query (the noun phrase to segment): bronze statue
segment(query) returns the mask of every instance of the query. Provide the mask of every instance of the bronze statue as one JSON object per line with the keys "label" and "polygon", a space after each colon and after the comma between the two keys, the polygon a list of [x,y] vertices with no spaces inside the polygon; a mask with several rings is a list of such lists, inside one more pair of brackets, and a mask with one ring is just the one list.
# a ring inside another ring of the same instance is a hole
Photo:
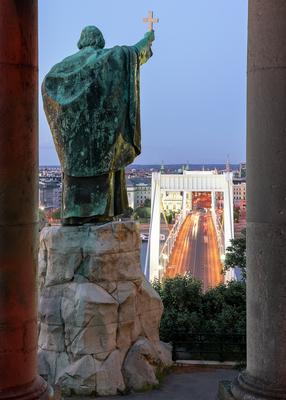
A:
{"label": "bronze statue", "polygon": [[62,224],[80,224],[88,222],[107,221],[122,213],[128,206],[124,167],[132,162],[141,150],[140,113],[140,66],[152,56],[151,45],[154,39],[154,30],[149,31],[135,46],[116,46],[110,49],[104,49],[105,43],[101,30],[94,26],[87,26],[82,32],[78,45],[79,51],[54,66],[46,76],[42,85],[42,93],[45,112],[53,137],[63,172]]}

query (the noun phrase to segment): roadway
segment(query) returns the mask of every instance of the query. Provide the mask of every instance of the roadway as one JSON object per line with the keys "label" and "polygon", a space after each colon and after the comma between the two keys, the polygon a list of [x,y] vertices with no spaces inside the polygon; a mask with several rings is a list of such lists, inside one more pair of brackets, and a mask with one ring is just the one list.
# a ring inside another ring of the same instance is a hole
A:
{"label": "roadway", "polygon": [[179,232],[166,272],[166,277],[173,277],[177,275],[185,275],[188,271],[195,277],[199,279],[203,282],[203,289],[204,291],[219,284],[222,280],[221,270],[222,268],[217,244],[216,233],[210,211],[202,211],[195,211],[187,216]]}

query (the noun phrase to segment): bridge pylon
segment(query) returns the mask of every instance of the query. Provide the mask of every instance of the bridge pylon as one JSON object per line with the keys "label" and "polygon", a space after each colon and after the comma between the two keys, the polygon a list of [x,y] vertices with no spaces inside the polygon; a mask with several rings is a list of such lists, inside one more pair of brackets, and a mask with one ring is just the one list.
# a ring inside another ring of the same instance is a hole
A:
{"label": "bridge pylon", "polygon": [[149,242],[150,250],[149,277],[150,282],[154,280],[154,279],[159,277],[159,273],[160,267],[159,263],[160,253],[160,218],[161,212],[160,207],[161,185],[160,186],[161,176],[161,172],[152,173],[151,201],[151,208],[150,231]]}

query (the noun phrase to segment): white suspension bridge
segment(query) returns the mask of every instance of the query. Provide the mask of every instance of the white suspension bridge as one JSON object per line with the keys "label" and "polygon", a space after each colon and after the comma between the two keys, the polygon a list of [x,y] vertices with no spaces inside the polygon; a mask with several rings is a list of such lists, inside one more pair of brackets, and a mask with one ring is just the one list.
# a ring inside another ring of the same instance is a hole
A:
{"label": "white suspension bridge", "polygon": [[[200,218],[200,224],[204,230],[204,235],[195,240],[207,242],[213,240],[208,235],[206,228],[211,220],[215,230],[216,242],[212,247],[216,247],[221,260],[223,260],[225,255],[225,250],[230,244],[230,240],[234,237],[233,214],[233,194],[232,173],[217,174],[216,171],[184,171],[183,174],[162,174],[158,172],[152,174],[151,207],[151,215],[148,245],[145,266],[145,274],[149,280],[160,279],[166,272],[170,265],[170,261],[176,250],[178,244],[184,237],[184,251],[191,253],[197,248],[197,243],[193,242],[189,247],[187,242],[195,241],[188,231],[192,226],[194,232],[194,224],[198,224],[198,218]],[[164,216],[164,210],[162,202],[162,196],[166,192],[181,192],[182,196],[182,203],[181,212],[177,215],[176,220],[163,246],[160,245],[160,236],[161,214]],[[198,214],[195,221],[194,217],[195,213],[192,209],[192,197],[194,192],[206,192],[211,194],[211,207],[208,215],[204,216]],[[219,218],[216,210],[217,206],[216,202],[218,193],[223,196],[223,218]],[[190,255],[185,257],[185,263],[196,262],[196,260],[191,260]],[[224,279],[229,280],[235,278],[230,272]],[[206,264],[210,260],[205,260],[201,263]],[[187,204],[187,195],[189,200],[189,204]],[[210,224],[208,230],[212,229]],[[191,212],[194,216],[189,216]],[[185,233],[183,237],[183,229]],[[207,268],[204,264],[203,268]]]}

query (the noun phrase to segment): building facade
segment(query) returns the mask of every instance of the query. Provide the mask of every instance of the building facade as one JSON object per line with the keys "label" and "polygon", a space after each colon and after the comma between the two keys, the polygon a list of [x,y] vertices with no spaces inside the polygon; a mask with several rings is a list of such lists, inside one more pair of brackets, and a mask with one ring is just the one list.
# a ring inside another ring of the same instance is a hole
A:
{"label": "building facade", "polygon": [[233,199],[234,205],[235,207],[239,207],[241,209],[245,209],[246,207],[246,182],[234,182],[233,189]]}
{"label": "building facade", "polygon": [[40,181],[39,184],[39,207],[46,210],[51,209],[57,209],[61,207],[62,186],[61,182],[55,181]]}
{"label": "building facade", "polygon": [[134,210],[139,207],[143,206],[146,199],[151,199],[151,181],[150,183],[146,182],[138,182],[131,180],[130,179],[127,183],[127,192],[129,207],[130,207]]}

